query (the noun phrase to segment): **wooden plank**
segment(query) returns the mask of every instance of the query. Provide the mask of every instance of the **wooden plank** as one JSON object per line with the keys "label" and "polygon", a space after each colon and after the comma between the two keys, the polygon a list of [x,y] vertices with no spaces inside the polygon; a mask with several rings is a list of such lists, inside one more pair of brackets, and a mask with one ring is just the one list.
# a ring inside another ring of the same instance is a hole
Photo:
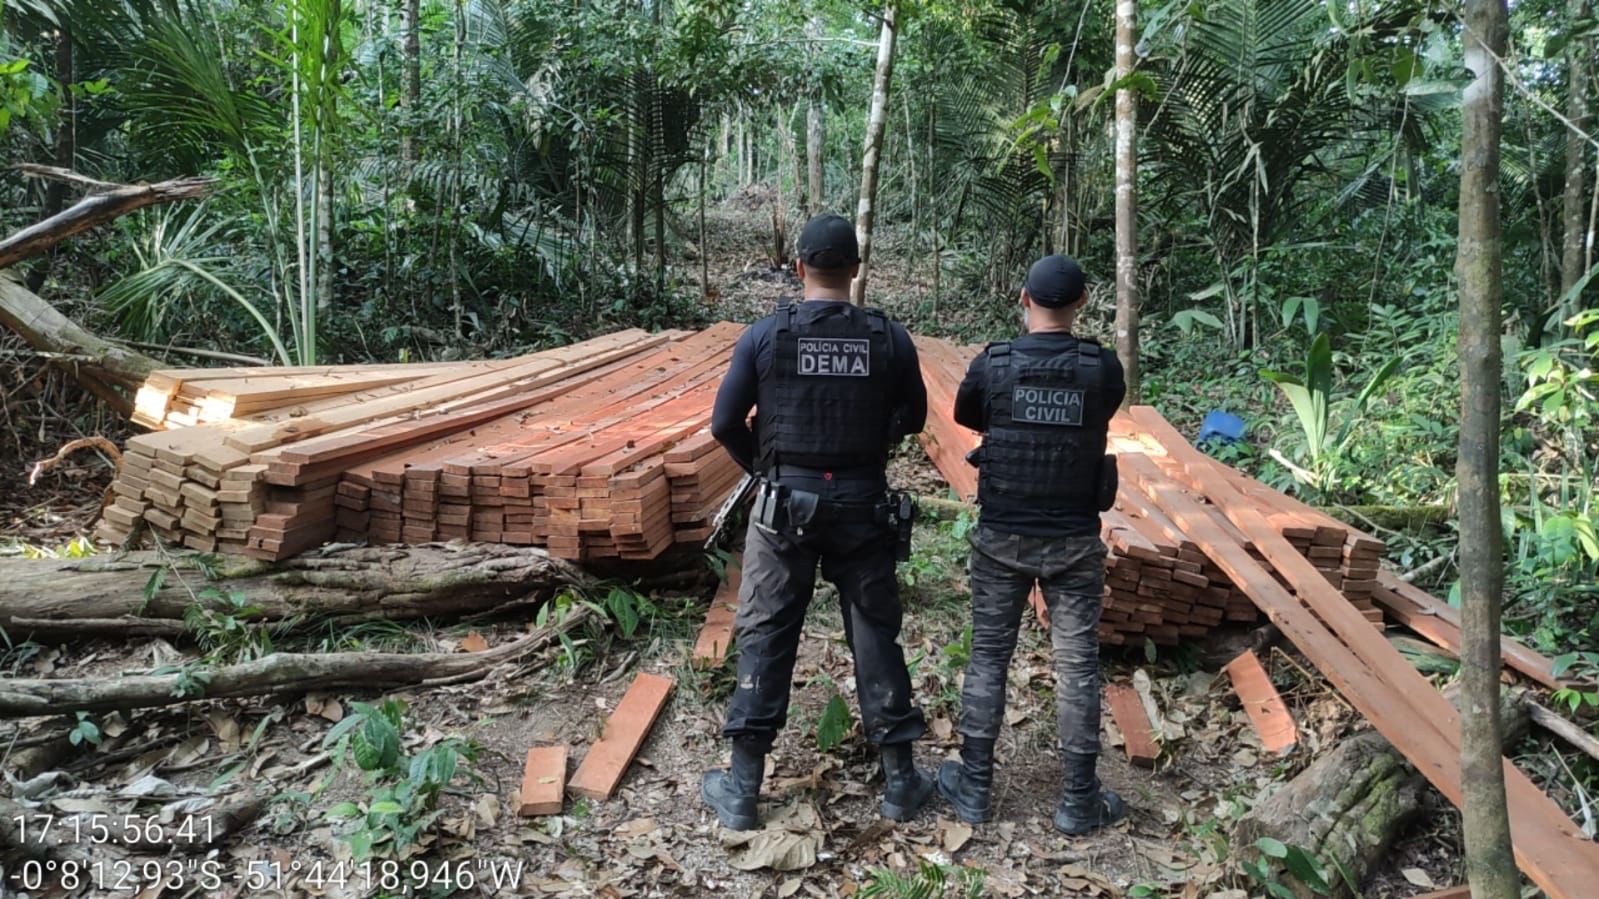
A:
{"label": "wooden plank", "polygon": [[[1458,610],[1439,599],[1386,571],[1380,571],[1371,598],[1398,622],[1425,638],[1458,656],[1461,645],[1461,628]],[[1551,690],[1557,690],[1571,685],[1552,675],[1553,661],[1509,636],[1501,636],[1501,648],[1504,664]]]}
{"label": "wooden plank", "polygon": [[559,814],[562,810],[566,781],[568,747],[564,745],[535,747],[528,751],[519,797],[518,816],[529,817]]}
{"label": "wooden plank", "polygon": [[253,453],[274,446],[381,419],[427,410],[431,414],[445,414],[438,404],[469,405],[499,399],[608,362],[649,346],[659,345],[665,339],[631,329],[558,349],[519,358],[515,366],[466,378],[444,375],[399,386],[404,390],[367,401],[359,394],[350,395],[337,407],[313,417],[300,418],[285,422],[255,425],[231,433],[227,439],[230,446]]}
{"label": "wooden plank", "polygon": [[[1150,497],[1199,544],[1250,597],[1338,689],[1436,787],[1457,806],[1462,802],[1458,713],[1300,554],[1266,522],[1256,508],[1219,474],[1216,463],[1196,451],[1150,407],[1134,407],[1133,416],[1201,484],[1208,499],[1257,544],[1258,548],[1299,594],[1298,599],[1194,508],[1197,504],[1169,486],[1154,485],[1159,495]],[[1588,895],[1595,872],[1599,872],[1599,846],[1582,834],[1561,809],[1506,758],[1504,765],[1514,847],[1519,867],[1554,899],[1574,899]]]}
{"label": "wooden plank", "polygon": [[1160,754],[1160,749],[1154,739],[1152,727],[1142,702],[1134,688],[1125,684],[1109,684],[1106,688],[1106,699],[1109,710],[1124,738],[1124,746],[1130,762],[1141,767],[1153,768]]}
{"label": "wooden plank", "polygon": [[1297,728],[1294,720],[1253,650],[1246,650],[1226,665],[1226,670],[1240,699],[1266,751],[1280,755],[1285,754],[1293,749],[1298,739]]}
{"label": "wooden plank", "polygon": [[734,633],[734,624],[742,579],[741,554],[733,557],[726,570],[727,579],[722,582],[712,600],[695,645],[691,659],[693,666],[700,669],[714,669],[722,665],[732,644]]}
{"label": "wooden plank", "polygon": [[607,721],[603,736],[589,750],[566,788],[575,795],[597,800],[608,800],[614,793],[669,697],[675,684],[673,679],[649,673],[639,673]]}

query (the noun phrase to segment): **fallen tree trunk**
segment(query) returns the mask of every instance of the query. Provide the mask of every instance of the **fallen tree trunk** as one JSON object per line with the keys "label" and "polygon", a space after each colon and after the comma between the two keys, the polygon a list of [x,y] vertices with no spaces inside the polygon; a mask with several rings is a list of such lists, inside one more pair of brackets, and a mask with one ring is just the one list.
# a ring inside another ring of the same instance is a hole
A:
{"label": "fallen tree trunk", "polygon": [[[271,563],[227,558],[209,581],[192,557],[146,552],[73,560],[0,560],[0,628],[13,640],[79,635],[171,634],[181,632],[184,615],[195,604],[237,616],[238,610],[221,598],[199,596],[209,587],[242,594],[255,610],[249,621],[396,619],[470,614],[490,610],[539,590],[592,584],[592,579],[580,569],[537,548],[482,544],[432,544],[406,547],[358,547]],[[152,577],[160,578],[158,589],[145,596]]]}
{"label": "fallen tree trunk", "polygon": [[197,664],[171,674],[136,674],[115,678],[102,676],[81,678],[12,679],[0,683],[0,717],[23,717],[155,707],[194,701],[288,693],[347,690],[380,690],[443,681],[456,683],[482,679],[497,665],[514,662],[548,645],[594,616],[590,606],[577,604],[557,622],[497,648],[480,652],[418,653],[351,652],[320,654],[275,653],[255,661],[224,666]]}
{"label": "fallen tree trunk", "polygon": [[[132,412],[131,395],[158,363],[155,359],[97,337],[64,316],[8,272],[0,271],[0,324],[18,333],[29,345],[69,371],[87,389],[125,417]],[[63,240],[143,207],[205,196],[214,185],[215,179],[194,178],[170,180],[154,184],[122,185],[97,181],[64,169],[20,164],[15,167],[30,175],[87,187],[94,192],[68,209],[0,240],[0,270],[48,250]]]}
{"label": "fallen tree trunk", "polygon": [[[1365,731],[1348,738],[1322,756],[1271,796],[1256,804],[1235,826],[1233,844],[1247,860],[1261,858],[1255,842],[1265,836],[1304,851],[1324,865],[1336,895],[1354,895],[1336,872],[1339,865],[1349,872],[1357,889],[1385,860],[1395,838],[1423,811],[1426,780],[1379,732]],[[1505,690],[1501,697],[1506,746],[1524,737],[1530,728],[1526,693],[1522,690]],[[1304,884],[1279,869],[1279,880],[1303,898],[1316,895]],[[1458,696],[1449,696],[1458,705]]]}
{"label": "fallen tree trunk", "polygon": [[[215,179],[186,178],[165,181],[153,184],[119,185],[87,181],[102,192],[87,196],[71,207],[0,241],[0,270],[46,250],[63,240],[143,207],[203,197],[215,185]],[[32,165],[27,171],[60,180],[88,180],[72,178],[73,173]]]}
{"label": "fallen tree trunk", "polygon": [[68,319],[47,302],[28,290],[8,273],[0,271],[0,324],[15,332],[54,363],[68,371],[88,389],[124,414],[131,413],[131,395],[150,373],[162,365],[156,359],[102,339]]}

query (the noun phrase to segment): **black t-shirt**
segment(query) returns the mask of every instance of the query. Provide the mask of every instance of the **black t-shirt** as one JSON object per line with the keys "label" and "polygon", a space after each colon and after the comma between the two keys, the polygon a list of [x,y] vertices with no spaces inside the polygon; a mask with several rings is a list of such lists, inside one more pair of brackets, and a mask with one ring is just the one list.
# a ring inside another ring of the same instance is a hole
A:
{"label": "black t-shirt", "polygon": [[[988,502],[980,510],[980,524],[1002,532],[1030,536],[1077,536],[1098,533],[1100,529],[1099,515],[1051,508],[1037,503]],[[988,354],[986,350],[974,359],[958,390],[953,411],[956,422],[971,429],[986,432],[989,418],[988,399]],[[1101,353],[1104,395],[1102,420],[1085,422],[1084,427],[1108,429],[1110,418],[1120,406],[1126,392],[1123,368],[1114,353],[1107,351]],[[1013,353],[1041,357],[1053,356],[1074,348],[1080,340],[1064,331],[1025,334],[1011,342]]]}
{"label": "black t-shirt", "polygon": [[[727,374],[718,391],[712,415],[712,433],[734,459],[748,471],[753,471],[758,451],[757,437],[748,424],[748,416],[757,403],[760,379],[772,376],[775,364],[773,336],[777,328],[776,315],[770,315],[752,324],[736,343]],[[908,435],[920,432],[925,425],[927,398],[915,347],[903,325],[891,322],[889,332],[893,356],[895,391],[889,437],[894,443]],[[884,490],[884,480],[880,473],[866,482],[851,482],[834,479],[783,476],[778,479],[787,486],[817,492],[826,498],[844,501],[870,498]],[[799,303],[797,315],[806,323],[847,314],[851,305],[844,301],[808,300]]]}

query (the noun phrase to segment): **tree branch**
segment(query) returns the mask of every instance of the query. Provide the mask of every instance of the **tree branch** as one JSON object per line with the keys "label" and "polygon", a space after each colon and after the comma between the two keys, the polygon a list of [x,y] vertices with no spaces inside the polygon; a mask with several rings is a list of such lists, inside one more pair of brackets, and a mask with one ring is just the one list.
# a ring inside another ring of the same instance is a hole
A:
{"label": "tree branch", "polygon": [[[208,178],[187,178],[142,185],[112,186],[104,192],[88,196],[66,210],[20,231],[0,242],[0,270],[46,250],[63,240],[143,207],[201,197],[208,193],[216,182]],[[51,172],[49,177],[82,179],[74,183],[106,184],[63,170],[34,165],[32,169]]]}

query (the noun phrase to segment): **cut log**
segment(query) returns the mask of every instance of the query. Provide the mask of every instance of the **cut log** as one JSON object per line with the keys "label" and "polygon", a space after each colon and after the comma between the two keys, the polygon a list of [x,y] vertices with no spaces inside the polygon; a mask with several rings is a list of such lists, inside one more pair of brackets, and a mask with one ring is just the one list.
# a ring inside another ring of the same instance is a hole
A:
{"label": "cut log", "polygon": [[101,676],[82,678],[12,679],[0,683],[0,717],[31,717],[88,711],[95,712],[162,706],[194,701],[275,694],[299,694],[314,691],[358,690],[369,691],[441,681],[456,683],[481,679],[499,664],[516,661],[543,648],[592,617],[590,607],[579,605],[560,621],[497,648],[478,653],[418,653],[351,652],[320,654],[276,653],[252,662],[226,666],[198,665],[172,674],[133,674],[117,678]]}
{"label": "cut log", "polygon": [[[1366,731],[1349,738],[1316,759],[1309,767],[1251,810],[1236,826],[1233,845],[1250,858],[1258,857],[1255,841],[1266,836],[1302,849],[1325,864],[1340,863],[1360,885],[1387,859],[1387,853],[1395,838],[1423,811],[1426,780],[1379,732]],[[1507,745],[1527,734],[1529,722],[1525,691],[1506,690],[1502,699]],[[1313,894],[1293,877],[1283,876],[1281,880],[1306,898]]]}
{"label": "cut log", "polygon": [[[225,561],[216,582],[208,582],[190,557],[143,553],[75,560],[9,560],[0,562],[0,582],[8,587],[0,596],[0,627],[12,640],[95,633],[124,636],[131,631],[165,634],[174,632],[198,594],[206,585],[243,593],[260,612],[253,621],[280,621],[290,619],[399,619],[484,612],[537,591],[592,582],[586,573],[536,548],[478,544],[352,548],[273,563]],[[153,576],[166,565],[182,566],[166,574],[163,586],[147,599],[143,592]]]}

